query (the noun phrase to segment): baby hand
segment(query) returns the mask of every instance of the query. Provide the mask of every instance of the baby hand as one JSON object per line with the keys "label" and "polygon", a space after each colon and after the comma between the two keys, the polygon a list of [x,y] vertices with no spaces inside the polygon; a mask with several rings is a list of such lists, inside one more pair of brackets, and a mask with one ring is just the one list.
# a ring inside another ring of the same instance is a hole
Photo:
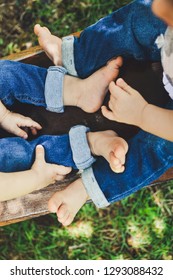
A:
{"label": "baby hand", "polygon": [[37,145],[36,150],[35,162],[34,163],[31,168],[31,170],[33,170],[37,176],[39,184],[38,185],[37,190],[43,187],[47,186],[56,182],[56,181],[63,180],[65,176],[66,175],[71,172],[71,167],[67,167],[60,165],[47,163],[45,160],[45,154],[44,147],[41,145]]}
{"label": "baby hand", "polygon": [[37,130],[39,130],[42,128],[38,123],[34,121],[30,118],[17,113],[9,112],[11,111],[7,110],[6,111],[0,123],[1,127],[8,131],[9,132],[21,137],[25,139],[27,139],[28,136],[26,132],[22,129],[19,127],[28,127],[30,128],[33,135],[35,135],[37,134]]}
{"label": "baby hand", "polygon": [[106,106],[102,106],[102,113],[106,118],[123,123],[134,125],[141,127],[143,120],[143,113],[145,108],[148,104],[142,96],[136,90],[131,87],[122,79],[118,79],[116,83],[112,82],[110,84],[109,89],[111,94],[110,96],[110,100],[108,105],[110,110],[107,109]]}

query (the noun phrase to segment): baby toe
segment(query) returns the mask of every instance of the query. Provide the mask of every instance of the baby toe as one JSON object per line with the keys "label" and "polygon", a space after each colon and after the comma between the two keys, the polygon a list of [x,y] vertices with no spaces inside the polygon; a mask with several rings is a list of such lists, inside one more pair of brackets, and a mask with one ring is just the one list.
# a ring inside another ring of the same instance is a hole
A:
{"label": "baby toe", "polygon": [[71,224],[73,222],[74,218],[74,217],[70,212],[68,216],[66,219],[67,220],[64,220],[63,224],[62,222],[63,226],[67,226]]}
{"label": "baby toe", "polygon": [[120,173],[124,172],[125,168],[123,165],[120,167],[115,167],[111,166],[112,171],[115,173]]}
{"label": "baby toe", "polygon": [[122,163],[120,164],[124,164],[125,163],[125,159],[127,151],[123,148],[125,147],[119,146],[115,148],[114,151],[114,156],[118,159],[120,160],[118,161]]}
{"label": "baby toe", "polygon": [[110,165],[117,166],[121,165],[121,160],[116,156],[114,152],[112,152],[110,153],[110,157],[109,161]]}
{"label": "baby toe", "polygon": [[69,212],[66,205],[64,205],[60,206],[60,207],[57,211],[57,216],[59,221],[62,220],[64,220],[67,216],[68,214],[69,216]]}

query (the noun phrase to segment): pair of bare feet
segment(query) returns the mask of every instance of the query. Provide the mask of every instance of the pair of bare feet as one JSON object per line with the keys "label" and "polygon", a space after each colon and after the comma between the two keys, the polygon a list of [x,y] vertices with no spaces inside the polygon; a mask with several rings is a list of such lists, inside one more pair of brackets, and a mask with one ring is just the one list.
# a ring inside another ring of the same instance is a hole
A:
{"label": "pair of bare feet", "polygon": [[[79,107],[85,111],[91,113],[97,111],[101,106],[109,87],[110,82],[116,79],[119,72],[119,68],[122,64],[122,59],[119,57],[112,60],[104,67],[97,71],[88,78],[81,80],[81,79],[65,75],[64,80],[64,89],[63,93],[64,105]],[[123,172],[124,168],[125,158],[128,148],[126,141],[118,136],[114,131],[105,131],[101,132],[88,132],[87,137],[92,154],[98,156],[103,156],[109,163],[112,170],[117,173]],[[54,194],[54,196],[49,200],[48,207],[50,211],[56,213],[59,221],[65,226],[69,225],[73,220],[76,214],[86,201],[88,198],[86,191],[81,179],[78,179],[63,190]],[[39,44],[44,50],[50,59],[53,61],[55,65],[62,65],[61,54],[61,39],[51,34],[48,29],[37,24],[34,28],[34,32],[38,37]]]}

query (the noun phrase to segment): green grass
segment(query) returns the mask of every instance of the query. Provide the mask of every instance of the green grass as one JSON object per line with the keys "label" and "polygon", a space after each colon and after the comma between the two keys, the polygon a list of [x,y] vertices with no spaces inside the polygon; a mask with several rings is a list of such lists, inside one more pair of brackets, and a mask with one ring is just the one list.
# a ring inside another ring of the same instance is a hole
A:
{"label": "green grass", "polygon": [[121,1],[89,0],[80,1],[76,0],[73,1],[69,0],[64,1],[60,0],[10,0],[0,4],[0,57],[10,53],[19,51],[26,48],[30,44],[37,45],[37,40],[33,33],[33,28],[34,24],[39,23],[48,27],[52,33],[61,37],[83,29],[114,10],[131,1]]}
{"label": "green grass", "polygon": [[[169,184],[158,187],[148,188],[144,189],[121,201],[114,204],[103,210],[98,210],[91,204],[85,205],[78,214],[73,224],[67,228],[62,227],[57,221],[55,216],[51,215],[0,228],[0,246],[1,250],[0,257],[1,260],[6,259],[67,259],[71,260],[78,259],[88,259],[92,260],[101,259],[153,259],[157,260],[162,259],[173,259],[173,220],[172,216],[173,210],[173,181]],[[0,7],[0,56],[24,49],[29,45],[38,43],[33,33],[33,27],[36,22],[47,26],[55,34],[59,36],[63,36],[82,29],[114,10],[129,2],[125,1],[85,0],[81,1],[61,0],[10,0],[1,2]]]}
{"label": "green grass", "polygon": [[110,260],[121,259],[135,259],[139,260],[144,259],[149,259],[160,260],[173,258],[173,226],[172,222],[173,198],[172,185],[165,185],[158,188],[146,188],[119,202],[118,202],[103,210],[98,210],[91,203],[84,206],[75,219],[74,223],[70,226],[65,228],[58,223],[54,215],[49,215],[28,221],[4,227],[0,229],[0,244],[1,252],[0,259],[35,259],[39,260],[48,259],[48,260],[55,259],[61,260],[65,259],[72,260],[95,260],[106,259]]}

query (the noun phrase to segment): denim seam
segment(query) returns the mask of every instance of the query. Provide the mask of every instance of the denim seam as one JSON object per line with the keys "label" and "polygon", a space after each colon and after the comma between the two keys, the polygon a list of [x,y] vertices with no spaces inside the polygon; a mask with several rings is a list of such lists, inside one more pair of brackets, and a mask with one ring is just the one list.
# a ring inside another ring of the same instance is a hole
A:
{"label": "denim seam", "polygon": [[8,103],[11,98],[11,93],[9,93],[9,94],[5,96],[2,98],[1,99],[2,102],[6,104],[8,104]]}
{"label": "denim seam", "polygon": [[[129,195],[134,192],[138,190],[139,190],[140,187],[145,185],[146,188],[148,186],[144,184],[146,183],[145,182],[151,178],[156,174],[160,172],[159,171],[163,169],[163,165],[161,168],[148,177],[141,183],[137,185],[138,186],[132,188],[128,191],[123,193],[123,194],[116,196],[113,197],[110,202],[113,201],[115,202],[116,201],[120,200],[124,198],[129,194]],[[168,162],[165,166],[164,164],[164,167],[168,166]]]}
{"label": "denim seam", "polygon": [[19,100],[21,97],[22,99],[22,103],[24,99],[29,101],[33,101],[31,102],[39,104],[44,105],[45,104],[44,99],[40,99],[36,98],[38,99],[30,98],[30,97],[26,95],[26,96],[22,94],[21,96],[19,93],[17,97],[20,98],[18,100],[21,101]]}
{"label": "denim seam", "polygon": [[[25,101],[31,101],[33,103],[38,104],[45,107],[45,103],[43,99],[38,100],[38,97],[37,99],[31,98],[26,95],[26,96],[22,94],[20,95],[19,93],[17,96],[17,100],[20,102],[25,103]],[[2,98],[1,97],[1,101],[8,105],[9,104],[9,100],[11,100],[11,98],[13,95],[13,93],[9,93],[9,94]],[[14,104],[13,103],[13,102],[11,103],[10,101],[10,105]],[[15,98],[12,99],[15,101]]]}
{"label": "denim seam", "polygon": [[79,164],[75,163],[77,167],[79,170],[86,169],[87,167],[92,165],[95,161],[96,161],[93,157],[83,162],[81,163],[83,164]]}
{"label": "denim seam", "polygon": [[95,176],[92,167],[88,167],[90,168],[85,169],[83,173],[81,175],[84,186],[90,198],[95,205],[99,208],[104,208],[108,206],[110,204],[102,191],[95,178]]}

